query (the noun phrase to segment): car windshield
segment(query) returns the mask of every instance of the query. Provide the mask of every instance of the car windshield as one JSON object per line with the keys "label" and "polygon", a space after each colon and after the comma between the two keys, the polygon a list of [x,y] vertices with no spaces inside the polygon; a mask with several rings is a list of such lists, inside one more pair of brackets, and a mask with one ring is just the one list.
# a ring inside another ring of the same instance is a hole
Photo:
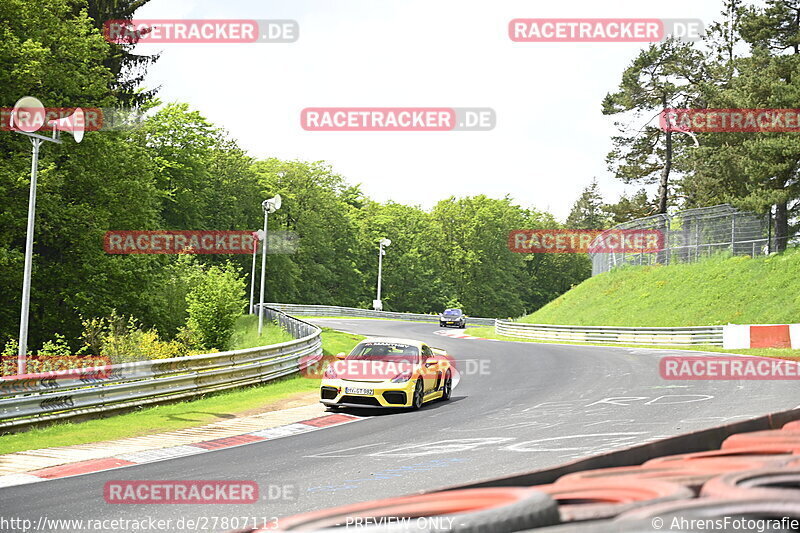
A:
{"label": "car windshield", "polygon": [[446,309],[443,314],[446,316],[460,316],[461,314],[461,310],[459,309]]}
{"label": "car windshield", "polygon": [[401,362],[416,363],[419,355],[419,349],[415,346],[401,343],[383,342],[365,342],[356,346],[347,359],[352,360],[380,360],[390,362]]}

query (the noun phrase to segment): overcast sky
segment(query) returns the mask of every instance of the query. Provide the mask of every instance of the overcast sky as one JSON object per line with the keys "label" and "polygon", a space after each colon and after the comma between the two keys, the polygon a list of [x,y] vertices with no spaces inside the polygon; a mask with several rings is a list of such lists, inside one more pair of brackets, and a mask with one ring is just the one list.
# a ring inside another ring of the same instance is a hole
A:
{"label": "overcast sky", "polygon": [[[140,53],[162,50],[162,58],[148,71],[147,86],[162,85],[160,96],[164,102],[184,101],[230,132],[252,156],[326,161],[372,198],[429,206],[446,197],[482,194],[498,198],[509,194],[523,206],[549,210],[563,220],[583,187],[596,175],[608,202],[639,187],[624,186],[606,171],[605,156],[611,147],[614,120],[599,113],[602,96],[618,87],[621,73],[645,43],[514,43],[507,36],[508,21],[515,18],[700,18],[706,24],[718,18],[723,4],[718,0],[575,0],[571,2],[532,0],[152,0],[136,14],[136,18],[211,18],[292,19],[299,23],[301,37],[292,44],[140,44]],[[491,131],[417,132],[307,132],[300,127],[300,111],[306,107],[348,107],[492,107],[497,113],[497,127]]]}

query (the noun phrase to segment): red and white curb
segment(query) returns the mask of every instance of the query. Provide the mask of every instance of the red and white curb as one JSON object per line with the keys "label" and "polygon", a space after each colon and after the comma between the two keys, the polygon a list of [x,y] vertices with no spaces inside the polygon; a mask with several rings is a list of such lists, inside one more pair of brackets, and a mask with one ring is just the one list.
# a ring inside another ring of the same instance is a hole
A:
{"label": "red and white curb", "polygon": [[0,487],[7,487],[103,471],[140,464],[148,463],[218,450],[305,433],[362,420],[364,417],[345,414],[331,414],[285,425],[273,427],[239,435],[188,444],[123,454],[111,457],[88,460],[41,469],[24,473],[9,474],[0,476]]}
{"label": "red and white curb", "polygon": [[771,348],[783,348],[800,349],[800,324],[741,325],[735,324],[723,325],[723,349]]}
{"label": "red and white curb", "polygon": [[463,333],[457,331],[445,330],[440,330],[433,332],[434,334],[453,338],[472,340],[483,340],[496,341],[499,339],[488,339],[474,336]]}

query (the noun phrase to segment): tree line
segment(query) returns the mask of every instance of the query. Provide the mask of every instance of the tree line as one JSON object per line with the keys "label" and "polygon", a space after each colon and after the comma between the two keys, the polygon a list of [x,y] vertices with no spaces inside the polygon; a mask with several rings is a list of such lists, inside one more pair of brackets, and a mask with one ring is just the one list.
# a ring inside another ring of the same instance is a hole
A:
{"label": "tree line", "polygon": [[624,71],[618,88],[606,95],[602,102],[602,113],[618,119],[619,134],[612,138],[613,147],[607,158],[610,172],[626,183],[658,184],[658,192],[649,202],[649,214],[664,213],[671,208],[690,208],[729,203],[742,209],[770,215],[774,220],[776,250],[783,250],[798,230],[800,210],[800,143],[795,132],[708,132],[691,135],[659,126],[659,116],[667,109],[796,109],[800,100],[800,0],[767,0],[763,1],[723,0],[720,20],[709,24],[704,38],[697,42],[683,42],[673,39],[651,45],[641,51]]}
{"label": "tree line", "polygon": [[[443,199],[431,208],[375,201],[324,162],[251,158],[227,132],[184,103],[162,104],[155,89],[143,87],[146,71],[159,57],[134,55],[131,44],[111,44],[102,37],[103,21],[128,18],[148,0],[1,0],[0,21],[0,100],[8,107],[22,95],[35,95],[50,107],[134,108],[147,116],[126,126],[87,134],[82,144],[45,145],[40,158],[29,345],[35,350],[57,339],[75,350],[119,328],[114,317],[132,317],[140,330],[156,332],[166,342],[185,339],[193,329],[202,346],[223,346],[220,309],[245,308],[251,258],[247,256],[108,255],[102,248],[106,230],[256,230],[262,223],[261,201],[281,193],[284,206],[270,217],[270,229],[292,231],[300,238],[295,253],[269,255],[266,288],[268,301],[369,307],[375,295],[379,239],[391,238],[384,264],[383,299],[386,310],[435,313],[448,306],[462,307],[470,316],[513,317],[535,310],[590,275],[588,257],[572,254],[515,254],[507,248],[507,235],[513,229],[604,227],[675,207],[695,207],[727,202],[749,209],[775,212],[776,230],[785,243],[794,230],[800,203],[800,144],[791,133],[698,133],[699,147],[687,135],[665,131],[647,120],[667,107],[794,107],[797,100],[800,30],[798,0],[768,0],[762,8],[736,0],[724,2],[724,22],[712,24],[703,43],[682,43],[670,40],[647,47],[622,74],[620,86],[602,101],[602,113],[619,117],[621,128],[607,161],[613,174],[627,183],[660,184],[655,199],[642,190],[613,204],[603,203],[596,183],[582,193],[565,225],[546,212],[528,208],[511,199],[479,196]],[[0,197],[4,198],[0,221],[0,343],[17,337],[29,182],[30,142],[23,136],[6,131],[0,137]],[[235,301],[219,300],[220,286],[231,289]]]}
{"label": "tree line", "polygon": [[[393,241],[384,259],[382,299],[387,310],[434,313],[456,305],[472,316],[517,316],[536,309],[589,275],[586,257],[549,255],[527,256],[509,251],[506,238],[512,229],[559,227],[552,214],[522,207],[509,197],[496,199],[480,196],[443,199],[431,209],[373,200],[324,162],[251,158],[229,134],[184,103],[162,104],[155,91],[142,88],[146,68],[158,58],[133,55],[130,45],[108,43],[102,36],[103,20],[130,18],[142,0],[3,0],[0,4],[0,57],[14,68],[0,69],[0,100],[10,107],[21,95],[35,95],[49,107],[135,108],[147,115],[123,127],[87,133],[82,143],[46,144],[40,155],[29,338],[30,349],[68,352],[86,348],[98,352],[98,343],[130,350],[133,343],[167,355],[187,353],[172,341],[208,348],[224,348],[231,315],[245,311],[251,261],[250,255],[110,255],[103,250],[103,236],[107,230],[257,230],[262,223],[261,201],[281,193],[284,206],[270,217],[270,230],[289,230],[300,238],[294,253],[268,255],[265,298],[270,301],[369,307],[375,297],[379,239],[387,237]],[[0,136],[0,193],[4,199],[0,232],[0,343],[14,342],[18,334],[31,146],[23,135],[6,132]],[[230,299],[220,297],[224,292],[237,293]]]}

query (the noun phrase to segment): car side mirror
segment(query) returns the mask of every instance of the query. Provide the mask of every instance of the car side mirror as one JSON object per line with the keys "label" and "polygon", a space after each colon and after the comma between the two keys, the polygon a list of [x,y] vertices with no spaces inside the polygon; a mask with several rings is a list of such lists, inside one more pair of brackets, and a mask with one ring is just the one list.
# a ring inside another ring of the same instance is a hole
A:
{"label": "car side mirror", "polygon": [[344,360],[346,358],[346,354],[343,352],[339,352],[341,353],[336,354],[336,358],[340,360]]}

